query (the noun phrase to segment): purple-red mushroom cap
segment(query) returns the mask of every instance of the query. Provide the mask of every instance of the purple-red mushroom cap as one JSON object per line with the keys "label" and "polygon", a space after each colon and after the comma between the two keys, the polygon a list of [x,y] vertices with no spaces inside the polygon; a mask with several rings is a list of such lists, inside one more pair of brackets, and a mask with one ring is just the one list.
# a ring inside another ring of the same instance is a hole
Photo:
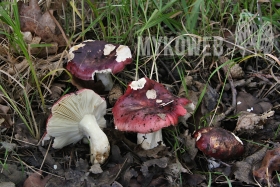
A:
{"label": "purple-red mushroom cap", "polygon": [[235,158],[241,156],[244,152],[244,146],[242,140],[233,133],[224,129],[217,127],[205,127],[194,132],[193,136],[196,140],[196,147],[206,155],[212,157],[216,159],[226,160]]}
{"label": "purple-red mushroom cap", "polygon": [[120,97],[115,104],[112,110],[114,117],[114,121],[116,129],[123,131],[142,133],[151,133],[159,130],[165,127],[172,125],[177,125],[179,116],[184,116],[187,112],[184,106],[190,102],[185,98],[180,98],[176,97],[169,92],[163,85],[153,80],[146,78],[142,78],[137,81],[133,81],[129,84],[127,89],[123,96]]}
{"label": "purple-red mushroom cap", "polygon": [[115,74],[123,70],[126,65],[132,63],[132,57],[131,52],[128,46],[116,44],[111,44],[104,41],[90,40],[86,40],[79,44],[74,46],[70,48],[68,56],[68,62],[66,68],[71,74],[80,79],[85,80],[94,80],[95,73],[111,73]]}

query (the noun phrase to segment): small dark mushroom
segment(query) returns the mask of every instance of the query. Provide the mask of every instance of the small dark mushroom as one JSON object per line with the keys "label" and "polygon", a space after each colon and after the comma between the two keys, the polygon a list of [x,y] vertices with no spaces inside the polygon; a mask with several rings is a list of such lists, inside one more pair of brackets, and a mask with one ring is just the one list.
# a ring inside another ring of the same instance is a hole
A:
{"label": "small dark mushroom", "polygon": [[217,159],[225,160],[234,158],[242,155],[244,151],[244,149],[243,142],[235,135],[231,132],[221,128],[217,127],[207,127],[197,130],[193,135],[193,137],[196,138],[196,147],[206,155]]}

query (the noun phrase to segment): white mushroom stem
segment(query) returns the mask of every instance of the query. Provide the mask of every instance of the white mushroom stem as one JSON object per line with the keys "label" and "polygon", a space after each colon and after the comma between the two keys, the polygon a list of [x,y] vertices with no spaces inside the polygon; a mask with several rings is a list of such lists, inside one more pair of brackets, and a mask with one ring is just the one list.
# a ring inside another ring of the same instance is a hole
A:
{"label": "white mushroom stem", "polygon": [[109,91],[111,90],[113,86],[113,82],[112,77],[110,72],[104,72],[102,73],[96,73],[97,80],[101,80],[101,81],[105,88],[105,91]]}
{"label": "white mushroom stem", "polygon": [[90,143],[90,149],[91,155],[90,160],[91,158],[91,163],[96,164],[98,163],[101,164],[108,158],[110,149],[110,145],[107,137],[105,133],[102,131],[97,123],[95,116],[90,114],[86,114],[83,118],[80,122],[80,123],[79,127],[81,132],[87,137]]}
{"label": "white mushroom stem", "polygon": [[140,133],[137,134],[137,144],[141,144],[141,147],[146,150],[151,149],[158,146],[159,145],[164,145],[162,137],[162,130],[161,130],[151,133],[144,134]]}

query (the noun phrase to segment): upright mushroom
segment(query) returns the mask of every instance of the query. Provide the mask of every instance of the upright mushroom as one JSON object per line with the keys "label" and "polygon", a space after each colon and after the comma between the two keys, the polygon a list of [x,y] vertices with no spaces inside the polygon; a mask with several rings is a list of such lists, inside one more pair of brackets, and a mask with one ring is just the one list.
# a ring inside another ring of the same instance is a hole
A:
{"label": "upright mushroom", "polygon": [[98,163],[102,164],[108,158],[110,149],[110,145],[106,134],[100,129],[106,127],[106,121],[103,116],[105,115],[106,111],[106,101],[93,91],[88,89],[83,89],[75,93],[68,94],[64,96],[54,104],[51,110],[51,114],[47,122],[46,132],[43,138],[43,142],[50,139],[50,137],[55,137],[54,142],[52,146],[57,149],[61,148],[67,145],[76,143],[84,137],[88,138],[90,143],[91,159],[91,163]]}
{"label": "upright mushroom", "polygon": [[115,74],[123,70],[126,65],[132,62],[132,57],[131,52],[128,46],[123,45],[106,43],[105,41],[90,40],[86,40],[81,43],[70,48],[68,56],[68,62],[66,68],[71,74],[79,79],[86,80],[94,80],[95,75],[96,73],[97,80],[101,80],[104,86],[106,91],[108,91],[112,88],[113,84],[111,73]]}
{"label": "upright mushroom", "polygon": [[178,98],[174,96],[161,84],[157,82],[147,78],[142,78],[137,81],[133,81],[129,84],[127,89],[123,96],[118,99],[114,106],[112,110],[114,117],[115,128],[121,131],[138,132],[137,140],[139,145],[140,143],[143,149],[150,149],[157,146],[159,142],[163,143],[161,129],[168,126],[178,124],[178,116],[184,116],[187,112],[184,106],[190,102],[184,98]]}

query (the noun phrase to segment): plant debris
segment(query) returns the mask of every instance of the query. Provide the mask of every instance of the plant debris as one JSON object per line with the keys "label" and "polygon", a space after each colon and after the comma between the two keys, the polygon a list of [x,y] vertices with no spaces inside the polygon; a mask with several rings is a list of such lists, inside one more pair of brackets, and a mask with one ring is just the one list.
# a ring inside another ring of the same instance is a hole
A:
{"label": "plant debris", "polygon": [[[43,41],[47,43],[55,42],[57,43],[59,47],[64,46],[66,45],[65,41],[62,35],[58,29],[54,20],[55,19],[53,15],[53,10],[47,10],[46,12],[42,13],[39,5],[37,0],[30,0],[28,5],[23,3],[22,1],[18,1],[18,6],[20,17],[20,26],[22,31],[24,32],[28,31],[32,33],[34,33]],[[35,42],[38,43],[40,42]]]}
{"label": "plant debris", "polygon": [[267,184],[273,185],[271,184],[272,182],[273,172],[275,171],[279,171],[280,169],[280,148],[275,148],[275,149],[267,151],[262,161],[260,168],[253,171],[253,174],[256,179],[260,184],[265,185],[269,185]]}

